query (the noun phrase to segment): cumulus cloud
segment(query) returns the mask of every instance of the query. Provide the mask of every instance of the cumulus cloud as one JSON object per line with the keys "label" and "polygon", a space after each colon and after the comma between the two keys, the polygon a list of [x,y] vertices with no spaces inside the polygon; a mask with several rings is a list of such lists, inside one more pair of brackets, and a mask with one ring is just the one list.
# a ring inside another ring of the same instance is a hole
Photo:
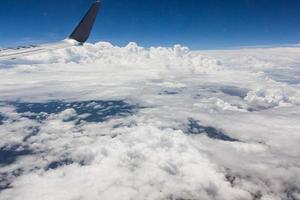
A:
{"label": "cumulus cloud", "polygon": [[[124,47],[117,47],[105,42],[100,42],[41,54],[0,64],[0,199],[8,200],[19,199],[170,199],[300,199],[300,147],[300,125],[300,90],[297,77],[292,74],[299,69],[299,48],[248,49],[224,51],[192,51],[183,46],[142,48],[133,42]],[[284,69],[287,77],[291,76],[295,81],[291,82],[276,75]]]}

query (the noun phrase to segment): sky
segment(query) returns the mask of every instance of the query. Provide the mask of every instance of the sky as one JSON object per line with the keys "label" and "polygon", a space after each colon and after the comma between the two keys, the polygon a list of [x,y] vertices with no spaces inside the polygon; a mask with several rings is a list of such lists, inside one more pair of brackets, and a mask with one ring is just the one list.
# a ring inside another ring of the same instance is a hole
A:
{"label": "sky", "polygon": [[[154,199],[159,200],[171,199],[236,200],[300,200],[300,62],[300,47],[230,49],[226,50],[192,51],[198,49],[234,48],[240,46],[292,44],[299,43],[298,24],[298,2],[292,0],[280,1],[229,1],[197,0],[141,1],[103,0],[103,5],[94,30],[89,41],[98,43],[64,48],[9,60],[0,60],[0,200],[89,200],[93,199],[110,200]],[[0,0],[0,46],[57,41],[68,36],[91,4],[91,0],[73,1],[39,0]],[[150,48],[142,48],[134,43],[124,46],[132,40],[143,46],[162,46]],[[190,46],[192,50],[180,45],[174,43]]]}
{"label": "sky", "polygon": [[[171,46],[175,44],[182,44],[194,49],[214,49],[231,48],[249,46],[299,44],[300,40],[300,11],[300,1],[294,0],[188,0],[101,0],[101,9],[89,42],[108,41],[115,45],[123,46],[132,41],[144,47],[157,46]],[[72,31],[94,0],[53,0],[49,1],[33,0],[1,0],[0,13],[0,47],[6,47],[27,44],[51,42],[66,38]]]}

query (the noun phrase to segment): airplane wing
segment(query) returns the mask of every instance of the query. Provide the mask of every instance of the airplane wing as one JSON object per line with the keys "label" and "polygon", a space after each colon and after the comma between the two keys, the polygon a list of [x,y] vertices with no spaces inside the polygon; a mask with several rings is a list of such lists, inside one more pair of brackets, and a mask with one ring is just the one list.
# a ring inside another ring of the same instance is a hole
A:
{"label": "airplane wing", "polygon": [[40,53],[49,51],[68,47],[77,45],[81,45],[85,42],[86,42],[89,37],[92,28],[96,18],[100,6],[100,2],[97,0],[90,8],[83,18],[72,33],[68,38],[59,42],[37,45],[22,46],[14,48],[8,48],[0,49],[0,60],[4,60],[15,59],[21,57]]}

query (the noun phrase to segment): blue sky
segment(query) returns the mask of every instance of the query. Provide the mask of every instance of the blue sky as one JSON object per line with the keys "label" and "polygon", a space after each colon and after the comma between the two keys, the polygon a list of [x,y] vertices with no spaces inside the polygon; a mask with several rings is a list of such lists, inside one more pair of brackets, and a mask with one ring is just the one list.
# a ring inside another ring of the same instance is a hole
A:
{"label": "blue sky", "polygon": [[[293,44],[300,43],[300,0],[294,0],[102,0],[102,6],[89,42],[102,41],[108,41],[114,44],[123,46],[132,40],[143,46],[170,46],[177,43],[186,45],[193,49],[205,49],[228,48],[243,46],[268,45]],[[21,44],[39,43],[56,41],[64,38],[69,35],[94,0],[2,0],[0,8],[0,46],[15,46]]]}

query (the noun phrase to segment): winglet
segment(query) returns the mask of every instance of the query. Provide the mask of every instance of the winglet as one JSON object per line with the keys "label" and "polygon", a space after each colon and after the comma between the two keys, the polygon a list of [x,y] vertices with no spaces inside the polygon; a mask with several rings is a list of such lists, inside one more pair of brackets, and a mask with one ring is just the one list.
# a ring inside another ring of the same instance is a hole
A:
{"label": "winglet", "polygon": [[101,1],[97,0],[90,8],[81,21],[69,37],[71,39],[73,39],[81,43],[85,43],[89,36],[94,23],[99,9],[100,7],[100,2]]}

